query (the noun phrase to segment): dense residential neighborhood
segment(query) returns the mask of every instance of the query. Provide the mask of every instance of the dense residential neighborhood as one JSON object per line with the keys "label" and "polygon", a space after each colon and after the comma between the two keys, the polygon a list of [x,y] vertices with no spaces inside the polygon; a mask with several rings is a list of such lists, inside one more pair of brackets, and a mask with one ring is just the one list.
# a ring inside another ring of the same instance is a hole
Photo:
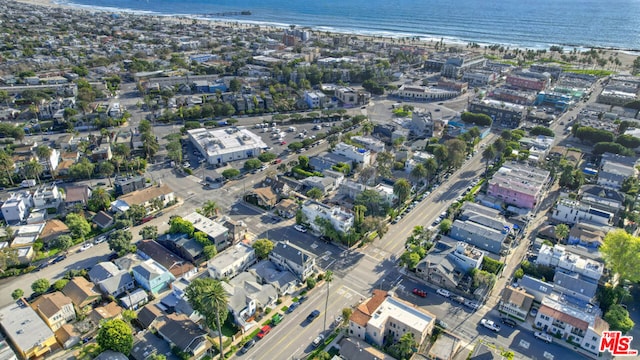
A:
{"label": "dense residential neighborhood", "polygon": [[443,44],[334,34],[299,28],[278,28],[61,8],[5,2],[0,4],[0,273],[0,358],[121,359],[206,359],[248,355],[253,359],[425,359],[526,358],[612,358],[599,344],[612,330],[638,337],[637,285],[640,275],[638,151],[640,147],[640,79],[594,48],[583,53],[560,48],[547,53],[474,45],[447,47]]}

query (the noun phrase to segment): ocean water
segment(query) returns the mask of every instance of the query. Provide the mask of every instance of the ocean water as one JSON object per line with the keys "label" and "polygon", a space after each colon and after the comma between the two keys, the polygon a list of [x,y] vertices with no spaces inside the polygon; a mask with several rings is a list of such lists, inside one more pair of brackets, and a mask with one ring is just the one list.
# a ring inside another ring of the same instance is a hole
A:
{"label": "ocean water", "polygon": [[[314,1],[292,0],[57,0],[72,5],[114,11],[124,10],[148,14],[191,16],[199,18],[214,18],[219,20],[287,26],[308,27],[325,31],[401,37],[409,36],[463,43],[474,42],[481,44],[501,44],[506,46],[545,49],[552,45],[560,45],[566,49],[594,47],[640,50],[640,0],[434,0],[318,0]],[[226,12],[238,12],[244,10],[251,11],[251,15],[223,16],[211,15]]]}

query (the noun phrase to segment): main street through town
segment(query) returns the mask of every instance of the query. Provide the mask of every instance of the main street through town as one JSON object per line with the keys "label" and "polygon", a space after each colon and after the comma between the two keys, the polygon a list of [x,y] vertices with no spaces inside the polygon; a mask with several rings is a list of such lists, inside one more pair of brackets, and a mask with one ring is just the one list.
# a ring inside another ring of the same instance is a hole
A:
{"label": "main street through town", "polygon": [[[146,173],[153,181],[167,183],[181,199],[181,203],[145,225],[156,225],[160,233],[167,230],[169,217],[173,215],[184,216],[200,207],[208,200],[214,200],[221,208],[221,212],[235,220],[244,221],[255,238],[268,238],[274,241],[289,241],[306,249],[318,256],[318,266],[323,270],[332,270],[335,274],[333,282],[322,286],[312,291],[308,300],[290,315],[285,316],[284,321],[244,356],[248,359],[265,360],[298,358],[311,351],[310,343],[324,328],[326,291],[329,291],[327,311],[327,330],[343,308],[353,306],[370,296],[372,289],[379,288],[393,291],[399,297],[424,308],[445,321],[453,332],[469,343],[479,338],[516,351],[517,358],[542,359],[579,358],[578,354],[557,344],[541,345],[529,329],[505,327],[497,334],[480,327],[479,322],[484,317],[499,320],[496,308],[498,296],[514,269],[526,252],[528,241],[522,241],[513,249],[507,259],[508,265],[503,277],[499,278],[485,306],[475,312],[436,294],[435,289],[402,273],[397,266],[397,260],[404,250],[405,241],[415,226],[429,226],[441,212],[447,209],[483,171],[485,166],[478,152],[395,225],[391,225],[386,235],[361,249],[350,250],[320,241],[316,236],[293,230],[293,220],[274,223],[270,213],[241,202],[242,195],[265,178],[266,174],[276,169],[273,164],[264,172],[244,176],[241,180],[230,182],[219,188],[212,189],[202,185],[205,177],[217,171],[201,165],[195,166],[193,176],[178,172],[166,163],[151,164]],[[38,278],[46,278],[54,282],[71,269],[87,269],[99,262],[106,260],[110,252],[105,242],[82,252],[70,252],[67,259],[38,272],[0,281],[0,305],[4,306],[12,301],[10,294],[14,288],[24,289],[26,297],[31,293],[30,284]],[[559,122],[574,118],[581,106],[563,115],[553,127],[558,142],[563,136],[564,127]],[[303,322],[307,315],[316,308],[323,313],[310,325]],[[312,156],[327,149],[327,143],[308,149],[303,155]],[[429,295],[425,298],[418,298],[410,292],[415,286],[425,289]],[[156,131],[169,133],[176,130],[171,127],[155,127]],[[135,241],[140,239],[138,233],[142,226],[131,228]],[[483,140],[484,144],[491,143],[498,135],[493,133]],[[380,110],[374,102],[371,107],[372,118]],[[297,159],[298,154],[292,154],[281,161],[288,162]],[[131,127],[135,127],[142,114],[135,114]],[[542,212],[534,221],[542,219]],[[251,123],[262,122],[253,118]]]}

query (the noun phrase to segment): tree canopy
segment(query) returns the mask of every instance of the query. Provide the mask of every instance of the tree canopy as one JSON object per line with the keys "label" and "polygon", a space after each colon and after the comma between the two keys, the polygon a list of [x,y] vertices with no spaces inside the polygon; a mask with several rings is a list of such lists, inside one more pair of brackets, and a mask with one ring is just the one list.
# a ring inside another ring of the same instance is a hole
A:
{"label": "tree canopy", "polygon": [[625,308],[617,304],[613,304],[609,309],[604,315],[604,319],[610,326],[610,330],[615,331],[621,331],[622,333],[626,333],[633,328],[635,324],[629,316],[629,312]]}
{"label": "tree canopy", "polygon": [[461,120],[466,123],[471,124],[473,124],[481,126],[491,126],[492,122],[492,120],[490,116],[485,114],[468,112],[463,112],[461,115]]}
{"label": "tree canopy", "polygon": [[96,340],[101,349],[106,350],[110,350],[124,354],[125,356],[129,355],[133,346],[133,335],[130,326],[124,321],[120,319],[114,319],[112,320],[108,320],[101,324]]}
{"label": "tree canopy", "polygon": [[108,243],[110,250],[115,251],[120,257],[130,252],[135,252],[136,246],[130,243],[132,239],[132,235],[129,231],[121,230],[115,230],[110,234],[108,239]]}
{"label": "tree canopy", "polygon": [[263,259],[267,258],[269,253],[273,250],[274,246],[273,242],[267,239],[263,238],[264,239],[258,239],[254,242],[252,246],[256,253],[256,255],[259,259]]}
{"label": "tree canopy", "polygon": [[629,234],[625,231],[621,229],[617,229],[609,232],[605,237],[604,244],[599,248],[602,254],[608,267],[615,273],[619,275],[620,280],[628,280],[632,282],[636,282],[640,281],[640,238]]}
{"label": "tree canopy", "polygon": [[75,213],[71,213],[66,216],[65,223],[68,227],[71,232],[72,236],[77,239],[84,239],[86,235],[88,235],[91,231],[91,227],[87,220],[83,216]]}

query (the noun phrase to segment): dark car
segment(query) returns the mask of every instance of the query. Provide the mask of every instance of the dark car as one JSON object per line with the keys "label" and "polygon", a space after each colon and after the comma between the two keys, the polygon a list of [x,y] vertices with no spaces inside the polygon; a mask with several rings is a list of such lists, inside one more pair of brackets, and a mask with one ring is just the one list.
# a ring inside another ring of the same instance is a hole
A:
{"label": "dark car", "polygon": [[294,302],[287,308],[288,309],[284,312],[288,314],[293,312],[299,305],[299,303],[298,302]]}
{"label": "dark car", "polygon": [[308,299],[307,296],[300,296],[297,302],[301,304],[304,302]]}
{"label": "dark car", "polygon": [[309,322],[312,322],[314,320],[320,315],[320,311],[318,310],[314,310],[307,316],[306,320]]}
{"label": "dark car", "polygon": [[55,264],[64,260],[68,257],[67,256],[66,254],[62,254],[53,259],[52,264]]}
{"label": "dark car", "polygon": [[256,343],[254,339],[250,339],[250,340],[246,342],[244,346],[240,349],[240,353],[243,354],[245,354],[250,349],[255,346],[255,342]]}
{"label": "dark car", "polygon": [[50,264],[47,262],[43,262],[45,263],[42,263],[36,267],[36,268],[32,271],[37,272],[49,266]]}
{"label": "dark car", "polygon": [[514,320],[510,318],[502,318],[501,321],[504,324],[510,327],[513,327],[517,326],[517,322]]}

